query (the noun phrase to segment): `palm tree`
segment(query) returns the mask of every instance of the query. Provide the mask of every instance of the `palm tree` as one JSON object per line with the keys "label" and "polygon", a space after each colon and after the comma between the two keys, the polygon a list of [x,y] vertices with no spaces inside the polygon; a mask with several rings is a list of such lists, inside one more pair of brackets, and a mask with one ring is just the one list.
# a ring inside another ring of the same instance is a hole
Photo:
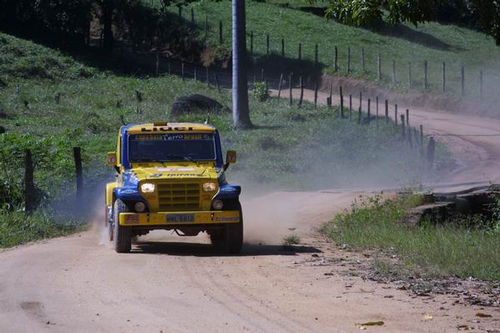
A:
{"label": "palm tree", "polygon": [[250,128],[252,125],[249,114],[247,73],[246,42],[245,2],[245,0],[232,0],[232,19],[233,23],[232,28],[232,48],[233,52],[232,59],[232,86],[233,108],[233,123],[236,128]]}

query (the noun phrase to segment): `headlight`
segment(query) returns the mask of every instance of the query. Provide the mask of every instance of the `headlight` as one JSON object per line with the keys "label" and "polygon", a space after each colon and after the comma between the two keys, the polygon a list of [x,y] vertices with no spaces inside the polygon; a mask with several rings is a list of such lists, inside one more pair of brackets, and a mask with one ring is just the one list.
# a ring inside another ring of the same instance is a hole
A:
{"label": "headlight", "polygon": [[150,193],[155,191],[155,184],[149,183],[145,183],[141,184],[141,191],[144,193]]}
{"label": "headlight", "polygon": [[217,200],[219,199],[215,200],[212,203],[213,208],[219,210],[223,208],[223,204],[222,200]]}
{"label": "headlight", "polygon": [[142,202],[136,202],[134,206],[135,211],[139,213],[144,212],[146,209],[146,205]]}
{"label": "headlight", "polygon": [[215,183],[204,183],[203,186],[203,191],[208,192],[212,192],[216,190],[217,186]]}

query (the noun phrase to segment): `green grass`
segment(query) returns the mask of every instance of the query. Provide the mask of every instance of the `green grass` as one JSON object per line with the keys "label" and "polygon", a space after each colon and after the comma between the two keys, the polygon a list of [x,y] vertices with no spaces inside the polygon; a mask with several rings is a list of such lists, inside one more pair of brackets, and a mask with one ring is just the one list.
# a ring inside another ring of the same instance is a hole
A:
{"label": "green grass", "polygon": [[23,211],[9,212],[0,209],[0,248],[10,247],[32,241],[40,240],[46,238],[64,236],[76,232],[85,230],[86,226],[79,221],[67,221],[59,223],[54,221],[54,216],[46,212],[40,210],[31,215],[26,215]]}
{"label": "green grass", "polygon": [[[217,100],[226,106],[231,107],[231,96],[228,91],[209,88],[204,84],[171,76],[155,78],[119,76],[83,65],[71,57],[45,47],[0,33],[0,54],[8,65],[0,67],[0,76],[5,84],[0,90],[0,124],[6,131],[0,138],[0,209],[19,209],[23,204],[23,161],[25,149],[32,149],[35,166],[35,182],[41,200],[45,203],[74,196],[74,168],[72,158],[72,147],[82,147],[85,186],[94,186],[97,180],[112,179],[113,171],[105,167],[106,152],[114,150],[122,116],[126,122],[149,122],[157,120],[174,120],[169,114],[172,103],[176,97],[193,93],[201,93]],[[229,170],[228,180],[243,184],[245,193],[267,189],[314,189],[327,187],[387,184],[393,185],[420,182],[423,176],[419,154],[399,138],[399,128],[381,121],[378,128],[375,123],[358,125],[355,120],[339,119],[336,110],[305,104],[301,109],[290,107],[285,100],[270,99],[264,102],[250,96],[251,118],[258,128],[240,132],[232,128],[232,114],[212,114],[200,113],[185,115],[175,120],[203,122],[209,115],[210,122],[221,131],[224,149],[238,150],[238,163]],[[42,68],[47,75],[24,75],[30,72],[30,65],[34,68]],[[142,102],[136,99],[136,90],[142,93]],[[447,157],[439,156],[438,160],[445,164]],[[24,66],[23,72],[10,70]]]}
{"label": "green grass", "polygon": [[[473,277],[486,280],[500,280],[500,228],[484,229],[471,229],[462,227],[458,225],[436,226],[429,225],[411,228],[404,224],[409,209],[421,203],[421,197],[416,195],[398,197],[394,200],[382,201],[381,197],[374,197],[354,205],[350,211],[336,216],[334,220],[325,226],[323,230],[334,241],[338,243],[344,243],[356,249],[363,250],[379,250],[387,254],[395,254],[402,259],[403,269],[414,274],[420,274],[428,276],[445,276],[450,275],[462,278]],[[380,259],[375,265],[376,270],[383,274],[394,274],[394,265]]]}
{"label": "green grass", "polygon": [[289,246],[296,245],[300,243],[300,237],[297,235],[293,234],[284,237],[282,242],[283,246]]}
{"label": "green grass", "polygon": [[[373,80],[377,80],[377,53],[381,54],[382,60],[383,86],[394,88],[404,91],[408,91],[408,63],[412,62],[413,89],[423,90],[423,61],[428,60],[429,90],[439,92],[441,88],[441,71],[442,61],[447,63],[447,94],[460,96],[460,66],[465,65],[465,88],[467,97],[479,97],[479,71],[484,70],[485,87],[497,81],[500,55],[500,48],[496,46],[492,38],[482,33],[453,25],[432,22],[415,26],[407,24],[383,33],[344,25],[301,9],[305,7],[315,7],[326,4],[322,2],[312,5],[304,1],[277,1],[263,2],[247,1],[247,44],[250,49],[250,32],[254,32],[254,50],[256,57],[266,57],[266,34],[270,34],[270,43],[271,53],[281,54],[281,39],[285,38],[285,56],[293,59],[297,58],[299,43],[302,43],[302,58],[313,61],[315,44],[319,44],[319,60],[326,72],[333,73],[333,54],[334,46],[338,46],[340,75],[346,75],[348,47],[351,47],[351,60],[352,76]],[[203,36],[205,18],[207,16],[210,26],[209,42],[213,45],[219,45],[218,34],[219,19],[223,24],[223,47],[230,50],[231,36],[231,3],[222,1],[199,1],[191,4],[183,9],[183,17],[190,21],[190,8],[194,8],[201,36]],[[398,83],[392,85],[392,60],[396,60],[396,75]],[[366,71],[362,72],[361,61],[361,48],[365,53]],[[493,88],[484,91],[487,97],[495,98],[497,95]],[[290,70],[297,74],[304,66],[296,64]],[[280,61],[275,60],[273,64],[268,64],[270,68],[280,65]],[[171,13],[177,13],[177,7],[171,7]],[[282,5],[289,3],[288,8]]]}

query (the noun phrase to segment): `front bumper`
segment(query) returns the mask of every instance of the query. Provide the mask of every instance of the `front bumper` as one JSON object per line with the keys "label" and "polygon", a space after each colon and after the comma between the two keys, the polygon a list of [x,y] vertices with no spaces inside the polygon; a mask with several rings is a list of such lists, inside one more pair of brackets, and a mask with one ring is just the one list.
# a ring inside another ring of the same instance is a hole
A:
{"label": "front bumper", "polygon": [[119,224],[122,226],[164,226],[177,225],[181,226],[198,225],[208,225],[212,224],[217,225],[231,223],[239,223],[241,220],[240,211],[237,210],[233,211],[207,211],[185,212],[170,212],[148,213],[121,213],[119,217]]}

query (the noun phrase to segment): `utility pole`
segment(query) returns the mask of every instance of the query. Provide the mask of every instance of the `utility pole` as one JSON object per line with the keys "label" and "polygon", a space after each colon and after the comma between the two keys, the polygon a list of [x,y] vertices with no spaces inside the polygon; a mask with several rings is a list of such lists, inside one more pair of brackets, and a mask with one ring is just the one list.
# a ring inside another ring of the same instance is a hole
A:
{"label": "utility pole", "polygon": [[232,87],[233,111],[233,125],[237,128],[251,128],[252,126],[249,113],[248,92],[247,67],[246,34],[245,5],[245,0],[232,0]]}

